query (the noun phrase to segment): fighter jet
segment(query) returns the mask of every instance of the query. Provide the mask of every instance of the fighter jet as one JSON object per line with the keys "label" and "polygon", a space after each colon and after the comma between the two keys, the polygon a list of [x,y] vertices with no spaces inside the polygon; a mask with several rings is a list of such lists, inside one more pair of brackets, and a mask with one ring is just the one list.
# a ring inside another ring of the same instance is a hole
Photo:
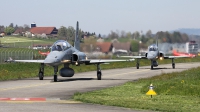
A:
{"label": "fighter jet", "polygon": [[94,64],[98,65],[97,66],[97,79],[100,80],[101,80],[102,73],[100,68],[100,64],[104,63],[113,62],[126,61],[130,61],[130,60],[115,60],[107,59],[109,60],[97,59],[88,59],[85,53],[81,52],[80,49],[80,38],[78,37],[79,33],[79,24],[77,21],[76,30],[75,38],[74,42],[74,46],[70,45],[66,40],[59,40],[55,42],[52,46],[51,51],[44,60],[13,60],[16,62],[29,62],[40,63],[40,67],[38,75],[39,76],[39,80],[43,80],[44,74],[44,67],[45,65],[49,65],[53,67],[54,69],[54,82],[57,82],[57,78],[58,66],[63,64],[65,66],[59,70],[60,75],[63,77],[72,77],[74,74],[74,70],[68,66],[70,65],[70,64],[78,66],[81,64],[89,65]]}
{"label": "fighter jet", "polygon": [[160,60],[167,59],[171,59],[172,61],[172,68],[175,69],[175,64],[174,60],[175,58],[179,58],[190,57],[188,56],[165,56],[164,52],[158,50],[158,40],[156,37],[156,44],[151,44],[153,45],[148,46],[148,50],[145,54],[145,56],[120,56],[118,57],[132,58],[137,59],[136,68],[139,69],[139,65],[140,59],[147,59],[151,61],[151,69],[152,71],[153,67],[157,67],[158,65],[158,64],[157,60],[160,59]]}

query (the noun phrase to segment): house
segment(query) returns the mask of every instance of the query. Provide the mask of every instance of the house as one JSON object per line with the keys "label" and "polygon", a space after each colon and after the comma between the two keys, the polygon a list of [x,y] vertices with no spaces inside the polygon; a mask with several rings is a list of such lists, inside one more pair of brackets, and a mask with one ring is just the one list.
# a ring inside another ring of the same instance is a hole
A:
{"label": "house", "polygon": [[5,36],[5,32],[1,32],[3,33],[0,33],[0,37],[4,37]]}
{"label": "house", "polygon": [[30,31],[32,35],[33,36],[40,35],[53,36],[57,36],[58,30],[57,31],[56,27],[32,27],[30,30]]}
{"label": "house", "polygon": [[124,54],[122,53],[128,54],[130,51],[131,46],[130,42],[124,43],[120,43],[116,42],[111,44],[113,45],[112,52],[114,54],[122,54],[120,53]]}
{"label": "house", "polygon": [[112,43],[108,42],[97,42],[96,44],[97,48],[96,46],[96,51],[105,53],[106,54],[107,54],[112,51],[112,46],[113,48]]}
{"label": "house", "polygon": [[23,29],[24,28],[18,28],[18,30],[17,28],[13,34],[14,35],[23,35],[24,34]]}

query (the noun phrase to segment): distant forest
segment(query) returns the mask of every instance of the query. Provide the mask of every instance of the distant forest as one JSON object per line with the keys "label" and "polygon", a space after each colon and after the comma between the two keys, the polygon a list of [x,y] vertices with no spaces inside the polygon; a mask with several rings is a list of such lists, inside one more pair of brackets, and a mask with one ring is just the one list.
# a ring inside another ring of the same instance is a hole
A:
{"label": "distant forest", "polygon": [[[195,38],[198,42],[197,36],[188,36],[186,33],[180,33],[185,29],[183,29],[179,31],[169,32],[165,31],[167,32],[160,31],[155,34],[152,34],[151,30],[147,31],[146,33],[137,31],[130,32],[120,31],[112,31],[107,35],[95,34],[95,32],[83,31],[81,28],[79,32],[79,37],[82,38],[86,38],[91,36],[95,38],[95,39],[102,38],[113,39],[126,38],[131,39],[137,41],[141,41],[142,43],[149,44],[155,42],[155,38],[158,38],[160,42],[169,43],[184,43],[190,41],[188,40],[195,40]],[[62,27],[58,28],[58,39],[65,39],[71,41],[73,41],[75,32],[75,28],[71,26],[66,27],[64,26],[60,26]],[[23,26],[14,25],[13,23],[10,23],[10,25],[5,27],[5,26],[0,25],[0,33],[5,31],[6,35],[11,35],[19,28],[23,29],[24,32],[29,30],[30,28],[30,26],[26,24]],[[196,29],[195,31],[197,32]],[[191,37],[191,39],[189,38]]]}

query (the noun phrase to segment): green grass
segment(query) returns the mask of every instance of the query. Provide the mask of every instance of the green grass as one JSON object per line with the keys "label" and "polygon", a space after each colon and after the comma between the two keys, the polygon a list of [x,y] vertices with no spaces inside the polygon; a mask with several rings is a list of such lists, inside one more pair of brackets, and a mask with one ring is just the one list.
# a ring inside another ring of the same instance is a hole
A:
{"label": "green grass", "polygon": [[20,37],[8,36],[3,37],[5,38],[0,38],[1,44],[5,45],[3,46],[22,47],[27,47],[28,49],[29,45],[31,47],[34,45],[42,45],[47,44],[51,45],[57,40],[55,39],[42,39],[34,38]]}
{"label": "green grass", "polygon": [[[36,63],[3,63],[5,64],[0,64],[0,80],[9,80],[27,78],[32,77],[36,77],[38,76],[38,72],[39,70],[40,64]],[[135,67],[136,63],[136,61],[132,61],[134,62],[116,62],[108,64],[101,64],[101,69],[103,70],[107,69],[122,68],[131,67]],[[96,65],[85,65],[83,64],[79,66],[70,65],[70,67],[74,69],[75,73],[91,71],[96,71]],[[200,57],[195,57],[197,58],[190,58],[176,59],[177,64],[178,63],[189,62],[196,62],[200,61]],[[49,66],[45,66],[45,76],[52,76],[53,72],[53,68]],[[141,60],[140,62],[140,66],[144,66],[148,65],[150,69],[150,61],[148,60]],[[159,64],[164,64],[171,63],[171,60],[162,60],[164,61],[159,61]],[[64,66],[59,66],[59,69],[63,67]],[[8,72],[5,72],[6,71]]]}
{"label": "green grass", "polygon": [[[158,111],[167,111],[171,112],[175,111],[180,112],[198,112],[200,109],[200,75],[200,67],[196,68],[194,68],[186,71],[173,73],[163,74],[159,76],[155,76],[151,78],[141,79],[137,81],[132,82],[128,82],[123,85],[109,88],[95,91],[91,92],[81,93],[77,93],[72,97],[76,100],[77,100],[89,103],[96,103],[98,104],[107,105],[123,107],[134,109],[140,109]],[[145,95],[148,90],[148,88],[151,83],[154,85],[157,95],[152,97]]]}

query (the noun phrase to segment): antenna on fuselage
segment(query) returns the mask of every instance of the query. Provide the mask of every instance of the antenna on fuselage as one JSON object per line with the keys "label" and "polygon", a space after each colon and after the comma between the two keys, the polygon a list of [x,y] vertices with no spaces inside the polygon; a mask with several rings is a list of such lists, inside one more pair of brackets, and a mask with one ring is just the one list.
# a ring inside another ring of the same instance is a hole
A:
{"label": "antenna on fuselage", "polygon": [[76,31],[74,43],[74,47],[78,50],[80,51],[80,45],[79,32],[79,22],[77,21],[76,27]]}

